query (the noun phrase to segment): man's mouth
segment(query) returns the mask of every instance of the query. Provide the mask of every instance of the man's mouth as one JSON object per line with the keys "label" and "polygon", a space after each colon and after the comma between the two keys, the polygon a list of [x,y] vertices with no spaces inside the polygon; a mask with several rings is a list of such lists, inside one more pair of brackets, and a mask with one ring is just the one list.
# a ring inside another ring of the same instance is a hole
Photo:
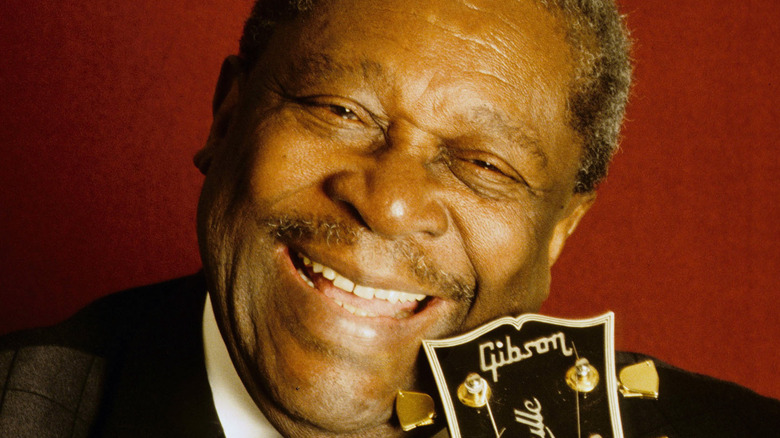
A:
{"label": "man's mouth", "polygon": [[340,307],[354,315],[361,317],[388,317],[398,319],[406,318],[420,311],[429,300],[427,295],[388,289],[382,289],[360,284],[350,279],[324,264],[314,261],[302,254],[298,253],[297,257],[293,257],[294,264],[300,277],[311,287],[318,290]]}

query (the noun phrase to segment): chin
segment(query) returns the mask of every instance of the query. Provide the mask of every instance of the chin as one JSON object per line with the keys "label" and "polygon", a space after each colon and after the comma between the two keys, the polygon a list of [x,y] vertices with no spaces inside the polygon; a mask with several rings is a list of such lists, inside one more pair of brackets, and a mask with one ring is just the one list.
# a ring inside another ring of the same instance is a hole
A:
{"label": "chin", "polygon": [[345,366],[331,362],[315,364],[315,358],[309,357],[302,360],[305,366],[275,370],[263,377],[266,395],[270,400],[271,418],[276,417],[275,410],[283,430],[285,422],[292,420],[290,425],[296,424],[296,428],[306,429],[324,435],[330,433],[360,436],[391,436],[402,433],[394,420],[395,395],[398,389],[413,387],[412,379],[398,379],[403,375],[410,376],[411,372],[399,372],[390,379],[367,372],[353,369],[351,365]]}
{"label": "chin", "polygon": [[[227,305],[234,309],[228,313],[236,315],[238,309],[248,309],[247,303],[252,303],[253,313],[230,324],[234,339],[241,339],[232,348],[234,357],[240,358],[239,372],[254,398],[277,427],[293,436],[326,436],[330,433],[359,437],[374,436],[393,436],[402,434],[394,419],[395,396],[399,389],[411,389],[415,387],[419,350],[406,344],[394,346],[395,355],[370,343],[360,344],[361,339],[350,339],[347,332],[340,331],[322,333],[320,325],[308,325],[306,321],[312,321],[310,306],[322,304],[301,298],[291,307],[288,299],[278,300],[273,298],[289,298],[291,288],[285,285],[269,288],[270,284],[264,284],[262,297],[235,291],[227,296],[245,298]],[[319,313],[325,319],[339,320],[333,314]],[[343,319],[354,318],[354,315],[341,315]]]}

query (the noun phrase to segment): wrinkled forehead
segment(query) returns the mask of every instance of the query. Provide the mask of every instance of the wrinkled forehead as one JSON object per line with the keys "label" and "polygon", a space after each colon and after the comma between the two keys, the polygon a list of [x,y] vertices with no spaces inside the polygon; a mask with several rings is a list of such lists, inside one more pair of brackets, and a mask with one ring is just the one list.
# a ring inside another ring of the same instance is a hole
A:
{"label": "wrinkled forehead", "polygon": [[[405,0],[322,0],[311,10],[290,23],[299,35],[298,41],[287,41],[291,50],[304,46],[311,51],[341,53],[346,57],[360,49],[376,53],[377,58],[388,49],[408,56],[402,59],[409,65],[424,67],[426,62],[446,58],[454,71],[476,71],[511,80],[520,66],[525,72],[525,80],[530,75],[537,82],[552,82],[569,79],[571,72],[571,51],[566,42],[564,23],[535,0],[476,1],[444,0],[413,1]],[[376,44],[384,40],[386,45]]]}
{"label": "wrinkled forehead", "polygon": [[396,101],[427,106],[411,109],[419,113],[429,111],[440,114],[464,101],[472,102],[472,108],[487,108],[503,117],[502,113],[547,124],[559,122],[566,110],[569,84],[573,75],[571,56],[562,21],[534,0],[485,1],[433,0],[423,2],[404,0],[332,0],[318,2],[314,8],[291,21],[282,23],[272,37],[266,59],[283,65],[277,73],[285,75],[287,80],[303,84],[325,81],[344,83],[363,84],[374,89],[385,89]]}

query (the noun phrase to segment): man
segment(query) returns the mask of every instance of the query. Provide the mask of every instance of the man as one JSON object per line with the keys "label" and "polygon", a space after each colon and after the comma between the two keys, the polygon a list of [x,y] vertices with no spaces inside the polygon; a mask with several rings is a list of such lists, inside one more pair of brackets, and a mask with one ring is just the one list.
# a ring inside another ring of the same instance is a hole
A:
{"label": "man", "polygon": [[[549,292],[550,268],[591,203],[615,144],[628,90],[630,73],[626,39],[613,4],[524,0],[469,3],[447,0],[259,2],[247,24],[239,56],[226,59],[214,98],[214,120],[208,142],[194,160],[206,177],[198,211],[198,232],[205,277],[188,278],[101,300],[58,328],[14,335],[4,341],[0,372],[4,379],[0,429],[11,436],[217,436],[233,426],[222,393],[232,394],[213,371],[220,358],[223,339],[236,374],[249,396],[247,417],[269,422],[283,436],[403,436],[393,412],[397,389],[431,390],[431,381],[420,361],[420,341],[460,333],[503,315],[537,311]],[[669,403],[660,408],[626,403],[627,430],[638,436],[669,434],[712,436],[718,432],[773,430],[763,417],[778,406],[735,388],[716,387],[726,403],[698,408],[704,390],[674,396],[688,416],[670,419]],[[718,418],[739,418],[740,424],[701,426]],[[687,382],[681,373],[668,371],[669,380]],[[215,319],[222,337],[208,338]],[[413,433],[429,436],[437,431],[421,429]],[[201,344],[201,323],[207,340]],[[730,417],[720,415],[742,407]]]}
{"label": "man", "polygon": [[[398,388],[414,388],[421,339],[446,336],[501,316],[537,310],[548,293],[549,268],[594,197],[582,177],[594,169],[580,169],[584,151],[568,112],[576,70],[571,49],[561,17],[532,2],[488,3],[475,7],[449,2],[332,2],[299,14],[295,20],[280,20],[263,51],[245,41],[245,60],[228,59],[218,87],[214,127],[207,145],[195,159],[206,178],[198,216],[201,251],[217,319],[240,374],[253,397],[283,431],[322,431],[383,435],[390,433],[393,402]],[[613,85],[624,96],[628,73],[627,66]]]}

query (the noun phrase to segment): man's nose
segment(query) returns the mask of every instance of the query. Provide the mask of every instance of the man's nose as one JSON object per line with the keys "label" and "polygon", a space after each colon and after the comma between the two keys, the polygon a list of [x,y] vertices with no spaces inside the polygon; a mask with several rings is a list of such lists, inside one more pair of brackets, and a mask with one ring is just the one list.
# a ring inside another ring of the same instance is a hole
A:
{"label": "man's nose", "polygon": [[368,156],[362,156],[356,160],[358,164],[342,170],[332,176],[326,184],[326,190],[331,199],[346,206],[364,225],[374,232],[388,238],[395,238],[418,234],[436,237],[442,235],[447,231],[450,219],[442,198],[443,190],[429,170],[431,157],[435,155],[435,148],[412,144],[408,139],[397,138],[386,146]]}

